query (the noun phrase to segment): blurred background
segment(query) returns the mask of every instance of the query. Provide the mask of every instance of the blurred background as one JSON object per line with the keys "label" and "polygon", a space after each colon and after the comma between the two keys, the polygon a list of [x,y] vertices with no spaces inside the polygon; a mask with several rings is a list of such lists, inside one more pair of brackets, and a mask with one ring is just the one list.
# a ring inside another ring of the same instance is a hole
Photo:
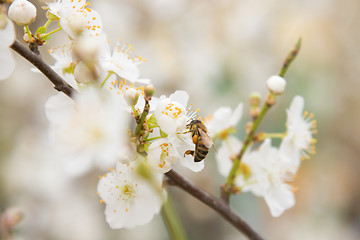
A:
{"label": "blurred background", "polygon": [[[305,108],[314,114],[318,123],[317,152],[310,160],[304,161],[293,184],[300,189],[295,193],[297,204],[278,218],[272,218],[264,201],[249,194],[242,194],[231,199],[231,204],[240,215],[266,239],[290,240],[305,239],[360,239],[360,191],[359,182],[360,158],[360,96],[359,92],[360,60],[360,32],[358,28],[360,20],[360,1],[313,0],[246,0],[242,1],[230,0],[221,1],[207,0],[140,0],[98,1],[92,0],[90,6],[101,14],[105,31],[114,42],[119,36],[122,41],[132,43],[136,53],[148,60],[140,66],[142,77],[151,78],[158,94],[168,95],[179,89],[188,91],[191,103],[200,108],[203,116],[213,113],[218,107],[229,106],[233,108],[240,102],[244,102],[244,112],[237,135],[243,138],[245,124],[249,119],[248,95],[254,90],[266,94],[265,80],[270,76],[278,73],[286,55],[293,47],[299,37],[303,39],[302,48],[299,55],[285,76],[288,84],[285,94],[278,98],[278,103],[266,116],[259,129],[269,132],[285,131],[286,109],[295,95],[302,95],[305,99]],[[94,172],[80,178],[65,178],[60,165],[48,144],[46,131],[48,123],[44,113],[44,104],[56,91],[44,76],[30,71],[31,64],[14,53],[17,63],[17,69],[10,78],[0,84],[0,212],[11,206],[20,206],[25,214],[24,221],[18,226],[14,235],[18,239],[86,239],[90,240],[111,239],[169,239],[160,216],[156,216],[150,224],[130,230],[111,230],[105,221],[104,208],[96,194],[97,176],[102,173]],[[174,188],[170,191],[190,239],[246,239],[213,211],[179,189]],[[209,152],[204,171],[195,174],[177,165],[177,169],[201,187],[217,195],[224,179],[218,174],[213,151]],[[62,45],[66,35],[57,33],[49,45],[41,49],[44,58],[50,65],[55,61],[47,55],[47,48]],[[45,3],[32,1],[38,8],[38,18],[29,28],[34,30],[45,22],[45,12],[39,7]],[[22,38],[21,27],[17,27],[18,39]]]}

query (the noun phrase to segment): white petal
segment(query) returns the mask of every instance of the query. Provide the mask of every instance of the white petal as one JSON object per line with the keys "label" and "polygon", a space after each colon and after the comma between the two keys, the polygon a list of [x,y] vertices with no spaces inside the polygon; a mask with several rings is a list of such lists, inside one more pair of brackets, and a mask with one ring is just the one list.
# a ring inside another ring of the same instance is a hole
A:
{"label": "white petal", "polygon": [[171,94],[169,98],[173,101],[174,101],[181,104],[184,108],[186,108],[189,97],[188,93],[184,91],[177,91],[172,94]]}
{"label": "white petal", "polygon": [[242,144],[238,139],[232,136],[230,136],[225,140],[223,141],[221,146],[218,150],[216,154],[216,158],[219,171],[222,176],[227,177],[232,167],[233,163],[231,159],[229,158],[233,155],[236,154],[240,151]]}
{"label": "white petal", "polygon": [[59,91],[59,93],[49,98],[45,105],[45,113],[50,122],[57,124],[58,124],[64,121],[73,113],[75,105],[75,102],[63,93]]}
{"label": "white petal", "polygon": [[288,165],[289,169],[290,172],[295,173],[296,173],[300,165],[301,161],[301,156],[299,151],[296,147],[292,142],[292,136],[287,135],[282,141],[279,148],[279,156],[281,160],[283,163]]}
{"label": "white petal", "polygon": [[231,126],[235,126],[238,123],[242,116],[243,108],[243,104],[241,103],[240,102],[236,108],[235,108],[231,117],[230,122]]}
{"label": "white petal", "polygon": [[197,172],[201,171],[204,167],[204,160],[199,162],[195,162],[194,159],[194,157],[190,155],[187,155],[183,158],[181,158],[180,163],[185,167],[195,172]]}
{"label": "white petal", "polygon": [[292,192],[287,184],[282,184],[281,186],[275,189],[272,189],[268,191],[264,198],[270,210],[272,216],[274,217],[278,217],[286,210],[293,207],[295,204],[295,200],[293,192]]}
{"label": "white petal", "polygon": [[8,46],[0,46],[0,80],[6,79],[7,78],[11,75],[15,68],[15,61]]}
{"label": "white petal", "polygon": [[288,111],[288,118],[290,114],[291,118],[292,116],[297,117],[301,117],[304,107],[304,98],[301,96],[298,95],[293,98],[292,102]]}
{"label": "white petal", "polygon": [[[3,47],[8,47],[14,42],[15,36],[15,31],[13,22],[11,20],[7,18],[7,24],[5,28],[4,29],[0,29],[0,40],[1,38],[0,46]],[[5,17],[5,15],[2,15],[2,17]]]}

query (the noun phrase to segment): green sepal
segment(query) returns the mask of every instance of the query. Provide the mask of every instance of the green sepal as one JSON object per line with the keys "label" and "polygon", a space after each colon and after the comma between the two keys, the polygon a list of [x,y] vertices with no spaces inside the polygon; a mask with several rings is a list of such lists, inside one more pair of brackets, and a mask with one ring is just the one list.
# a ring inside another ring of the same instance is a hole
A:
{"label": "green sepal", "polygon": [[157,121],[154,114],[152,114],[150,118],[147,119],[147,124],[150,125],[157,125]]}
{"label": "green sepal", "polygon": [[168,135],[160,129],[160,135],[164,138],[166,138]]}

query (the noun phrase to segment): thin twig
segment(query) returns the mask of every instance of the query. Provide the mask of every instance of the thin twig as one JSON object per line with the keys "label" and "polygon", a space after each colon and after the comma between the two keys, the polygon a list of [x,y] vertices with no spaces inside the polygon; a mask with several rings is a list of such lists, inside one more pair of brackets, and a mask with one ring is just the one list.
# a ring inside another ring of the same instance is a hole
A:
{"label": "thin twig", "polygon": [[19,41],[15,40],[13,44],[9,47],[11,48],[31,63],[36,67],[54,84],[54,88],[59,91],[61,91],[70,97],[72,97],[76,94],[76,90],[73,88],[64,80],[47,64],[42,60],[40,56],[37,55],[31,51],[26,47],[22,45]]}
{"label": "thin twig", "polygon": [[294,48],[288,55],[283,63],[283,65],[280,71],[279,76],[284,77],[285,74],[293,60],[295,59],[299,52],[301,47],[302,38],[300,37],[297,42]]}
{"label": "thin twig", "polygon": [[175,171],[172,170],[165,174],[169,179],[168,183],[173,185],[179,187],[211,208],[217,212],[236,228],[244,234],[250,239],[255,240],[259,240],[264,239],[255,231],[242,219],[233,211],[231,209],[228,204],[220,200],[211,194],[201,189],[186,179]]}

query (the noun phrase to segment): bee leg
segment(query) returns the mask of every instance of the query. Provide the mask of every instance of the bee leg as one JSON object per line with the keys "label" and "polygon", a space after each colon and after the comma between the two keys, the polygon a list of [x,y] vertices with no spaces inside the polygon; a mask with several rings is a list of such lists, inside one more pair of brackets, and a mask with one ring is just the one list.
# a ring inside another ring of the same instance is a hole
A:
{"label": "bee leg", "polygon": [[184,158],[185,156],[186,155],[190,155],[194,156],[195,151],[191,150],[187,150],[184,154]]}

